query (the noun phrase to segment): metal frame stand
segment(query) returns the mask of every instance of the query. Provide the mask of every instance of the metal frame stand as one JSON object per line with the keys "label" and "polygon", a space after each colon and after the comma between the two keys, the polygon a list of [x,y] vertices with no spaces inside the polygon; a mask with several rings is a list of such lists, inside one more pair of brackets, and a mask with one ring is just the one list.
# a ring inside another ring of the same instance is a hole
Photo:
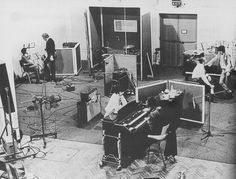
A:
{"label": "metal frame stand", "polygon": [[[109,163],[116,164],[117,166],[116,170],[119,171],[122,169],[122,162],[121,145],[121,133],[118,133],[118,136],[114,136],[105,134],[105,131],[103,130],[102,144],[103,146],[104,154],[100,163],[99,164],[100,167],[102,167],[106,164],[104,163]],[[117,140],[117,148],[118,156],[117,158],[114,154],[110,154],[106,155],[105,152],[105,139],[106,137],[111,138],[115,140]],[[112,160],[114,161],[111,161]]]}
{"label": "metal frame stand", "polygon": [[[11,137],[13,148],[13,153],[11,154],[4,155],[4,159],[3,162],[6,163],[12,162],[14,161],[23,159],[29,157],[33,156],[34,158],[36,155],[36,154],[34,150],[32,148],[25,147],[21,148],[17,148],[17,146],[15,146],[15,140],[13,134],[14,132],[12,122],[11,114],[11,110],[9,94],[9,89],[7,86],[5,89],[7,98],[8,110],[9,118],[9,122],[6,118],[6,113],[5,116],[5,127],[1,135],[0,139],[2,139],[2,137],[5,131],[7,132],[7,136],[8,134],[7,129],[7,125],[10,124],[11,132]],[[25,149],[23,148],[28,148],[28,150],[29,152],[31,148],[32,149],[33,153],[33,154],[21,156],[19,155],[23,153],[22,149]],[[16,148],[20,150],[18,151],[16,151]]]}
{"label": "metal frame stand", "polygon": [[[203,140],[205,139],[208,140],[209,137],[218,136],[225,136],[222,134],[212,134],[211,131],[210,123],[211,119],[211,114],[210,116],[211,112],[211,102],[213,99],[213,94],[208,94],[210,95],[206,95],[208,99],[209,110],[209,114],[208,121],[207,131],[203,130],[201,131],[203,131],[203,135],[206,135],[200,139]],[[223,91],[219,92],[217,93],[223,93],[221,92]]]}

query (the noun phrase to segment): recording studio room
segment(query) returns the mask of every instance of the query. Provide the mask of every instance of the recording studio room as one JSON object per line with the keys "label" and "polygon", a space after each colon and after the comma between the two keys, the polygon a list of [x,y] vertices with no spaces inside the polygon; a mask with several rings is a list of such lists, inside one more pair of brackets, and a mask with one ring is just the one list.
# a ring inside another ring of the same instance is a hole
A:
{"label": "recording studio room", "polygon": [[232,0],[210,0],[206,1],[188,0],[151,0],[147,1],[129,0],[56,0],[46,1],[18,0],[0,1],[1,42],[0,72],[0,179],[100,179],[129,178],[150,179],[207,179],[211,178],[228,179],[236,179],[236,142],[235,138],[236,130],[236,26],[235,15],[236,2]]}

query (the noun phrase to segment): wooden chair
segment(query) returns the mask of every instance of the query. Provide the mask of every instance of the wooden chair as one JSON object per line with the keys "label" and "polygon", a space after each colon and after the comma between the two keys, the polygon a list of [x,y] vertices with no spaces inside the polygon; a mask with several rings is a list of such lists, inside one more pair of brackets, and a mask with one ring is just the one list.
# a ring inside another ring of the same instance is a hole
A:
{"label": "wooden chair", "polygon": [[168,125],[162,127],[162,131],[160,135],[148,135],[148,139],[149,138],[153,140],[157,143],[157,149],[150,149],[150,145],[148,151],[147,151],[148,153],[148,158],[147,162],[149,163],[149,156],[150,152],[154,152],[152,153],[159,155],[160,153],[164,166],[165,169],[166,167],[165,160],[163,152],[161,148],[161,142],[165,141],[168,135],[167,131],[169,127],[169,123]]}
{"label": "wooden chair", "polygon": [[29,71],[28,69],[27,71],[27,69],[24,64],[23,64],[21,60],[19,61],[20,63],[22,74],[22,79],[25,75],[29,81],[30,85],[31,83],[31,75],[35,74],[34,73]]}

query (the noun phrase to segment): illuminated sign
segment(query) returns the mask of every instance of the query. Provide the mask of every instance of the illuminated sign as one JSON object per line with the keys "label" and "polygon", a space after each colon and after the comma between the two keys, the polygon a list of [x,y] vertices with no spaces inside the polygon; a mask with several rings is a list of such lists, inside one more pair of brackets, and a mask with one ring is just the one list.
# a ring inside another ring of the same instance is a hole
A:
{"label": "illuminated sign", "polygon": [[178,7],[180,7],[182,4],[181,0],[172,0],[172,5]]}

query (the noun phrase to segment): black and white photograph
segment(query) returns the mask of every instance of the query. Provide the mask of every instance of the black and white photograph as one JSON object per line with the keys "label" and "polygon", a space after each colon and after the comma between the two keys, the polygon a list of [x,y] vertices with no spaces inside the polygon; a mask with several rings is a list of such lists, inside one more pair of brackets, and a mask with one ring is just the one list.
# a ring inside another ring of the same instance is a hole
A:
{"label": "black and white photograph", "polygon": [[236,19],[236,0],[230,0],[73,0],[0,0],[0,126],[0,179],[236,179]]}

